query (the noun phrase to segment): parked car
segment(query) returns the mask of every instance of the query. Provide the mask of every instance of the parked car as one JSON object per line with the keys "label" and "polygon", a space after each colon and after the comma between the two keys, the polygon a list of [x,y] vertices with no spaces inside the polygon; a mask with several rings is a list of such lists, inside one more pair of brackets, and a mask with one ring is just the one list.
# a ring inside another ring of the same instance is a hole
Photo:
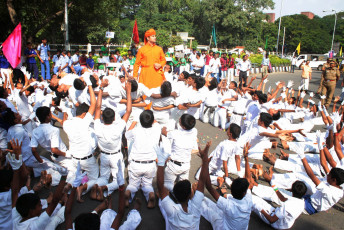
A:
{"label": "parked car", "polygon": [[321,70],[322,66],[326,63],[326,59],[329,57],[327,55],[319,54],[303,54],[299,56],[298,56],[296,64],[300,69],[300,65],[305,61],[310,61],[310,64],[309,64],[311,68],[316,68],[317,70]]}

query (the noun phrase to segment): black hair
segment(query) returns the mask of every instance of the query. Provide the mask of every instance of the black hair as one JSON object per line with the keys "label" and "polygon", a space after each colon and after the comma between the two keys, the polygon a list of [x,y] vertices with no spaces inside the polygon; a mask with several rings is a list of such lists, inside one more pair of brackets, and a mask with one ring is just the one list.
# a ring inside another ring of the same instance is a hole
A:
{"label": "black hair", "polygon": [[173,188],[173,193],[178,202],[186,202],[190,196],[191,192],[191,184],[189,180],[183,180],[176,183]]}
{"label": "black hair", "polygon": [[74,80],[73,85],[75,89],[80,90],[84,90],[86,86],[85,83],[80,79],[78,78]]}
{"label": "black hair", "polygon": [[59,106],[60,105],[61,99],[60,97],[55,97],[51,100],[55,103],[55,106]]}
{"label": "black hair", "polygon": [[189,114],[183,114],[180,119],[181,127],[182,125],[185,129],[186,130],[190,130],[195,127],[196,123],[196,121],[195,117]]}
{"label": "black hair", "polygon": [[4,98],[5,93],[5,89],[2,87],[0,87],[0,98]]}
{"label": "black hair", "polygon": [[205,79],[202,77],[196,77],[195,79],[196,89],[198,90],[202,88],[205,84]]}
{"label": "black hair", "polygon": [[229,127],[230,133],[231,133],[233,138],[236,139],[240,136],[241,131],[241,127],[234,123],[232,123]]}
{"label": "black hair", "polygon": [[83,213],[79,215],[78,215],[75,220],[74,222],[75,224],[75,230],[99,230],[100,228],[100,216],[94,213]]}
{"label": "black hair", "polygon": [[294,197],[302,199],[301,198],[306,194],[307,190],[307,187],[304,182],[300,181],[295,181],[292,185],[292,186],[291,190]]}
{"label": "black hair", "polygon": [[232,81],[229,83],[234,84],[235,88],[237,88],[237,82],[233,81]]}
{"label": "black hair", "polygon": [[56,91],[55,93],[56,97],[63,98],[67,97],[69,94],[69,92],[68,91],[64,92],[65,91],[60,92]]}
{"label": "black hair", "polygon": [[258,97],[259,102],[262,104],[262,103],[266,103],[267,101],[267,95],[260,92],[256,92],[256,94]]}
{"label": "black hair", "polygon": [[150,110],[144,110],[140,115],[140,120],[141,126],[145,128],[149,128],[153,126],[152,125],[154,121],[154,116],[152,111]]}
{"label": "black hair", "polygon": [[136,92],[138,88],[138,84],[136,80],[132,79],[128,81],[131,83],[131,92]]}
{"label": "black hair", "polygon": [[15,121],[15,114],[10,108],[6,108],[5,112],[6,112],[3,116],[3,120],[7,122],[6,123],[10,126],[14,126],[15,124],[14,119]]}
{"label": "black hair", "polygon": [[169,81],[165,81],[161,86],[161,97],[167,97],[171,95],[172,89],[171,83]]}
{"label": "black hair", "polygon": [[89,109],[89,106],[85,103],[83,103],[77,107],[76,110],[76,116],[79,116],[83,114],[83,113],[87,113]]}
{"label": "black hair", "polygon": [[209,83],[210,85],[208,87],[209,91],[210,91],[217,88],[218,84],[217,79],[216,78],[212,78],[212,79]]}
{"label": "black hair", "polygon": [[273,120],[275,121],[280,119],[281,115],[279,111],[278,112],[273,114],[272,117]]}
{"label": "black hair", "polygon": [[41,202],[39,197],[37,194],[33,193],[27,193],[22,195],[17,199],[16,204],[16,209],[19,214],[24,218],[28,216],[30,211],[31,210],[35,209],[38,203],[39,204]]}
{"label": "black hair", "polygon": [[56,92],[54,91],[57,91],[58,85],[54,86],[50,85],[48,86],[52,91]]}
{"label": "black hair", "polygon": [[332,168],[329,173],[331,177],[331,178],[336,179],[336,184],[339,186],[344,183],[344,170],[340,168]]}
{"label": "black hair", "polygon": [[233,197],[234,198],[238,200],[242,200],[243,198],[246,194],[247,190],[249,187],[249,183],[247,179],[245,178],[238,178],[234,180],[233,181],[231,187],[231,193]]}
{"label": "black hair", "polygon": [[38,118],[40,122],[41,123],[45,123],[46,118],[50,115],[51,112],[49,108],[45,106],[41,106],[43,107],[39,107],[36,111],[36,115]]}
{"label": "black hair", "polygon": [[187,79],[188,78],[190,74],[186,71],[183,71],[182,73],[184,77],[184,79]]}
{"label": "black hair", "polygon": [[92,74],[90,77],[90,80],[92,84],[92,88],[96,88],[98,85],[98,83],[96,79]]}
{"label": "black hair", "polygon": [[109,108],[105,108],[102,114],[102,117],[105,124],[110,124],[114,121],[115,117],[115,113],[113,109]]}
{"label": "black hair", "polygon": [[0,179],[1,177],[0,184],[0,192],[4,192],[8,191],[11,187],[11,182],[13,178],[13,172],[11,168],[9,169],[4,169],[0,170]]}
{"label": "black hair", "polygon": [[33,93],[35,90],[33,86],[30,86],[25,90],[28,91],[31,93]]}
{"label": "black hair", "polygon": [[261,113],[260,112],[260,117],[259,119],[264,123],[265,127],[269,127],[272,122],[272,120],[273,120],[271,115],[267,113],[263,113],[265,112]]}

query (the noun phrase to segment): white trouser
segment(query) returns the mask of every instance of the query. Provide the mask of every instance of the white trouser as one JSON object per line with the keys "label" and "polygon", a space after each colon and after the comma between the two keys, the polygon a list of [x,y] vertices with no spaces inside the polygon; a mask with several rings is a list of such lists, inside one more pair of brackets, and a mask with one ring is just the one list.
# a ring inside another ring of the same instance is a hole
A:
{"label": "white trouser", "polygon": [[[134,230],[137,228],[141,221],[142,220],[140,214],[136,209],[132,209],[128,214],[127,216],[127,220],[119,227],[119,230]],[[107,210],[104,210],[100,218],[100,230],[109,230],[117,214],[114,210],[110,209],[105,209]]]}
{"label": "white trouser", "polygon": [[149,193],[154,192],[153,186],[152,185],[153,179],[156,174],[156,172],[157,168],[155,160],[154,162],[145,164],[146,163],[139,163],[132,161],[131,160],[128,167],[129,183],[126,190],[129,190],[131,193],[131,197],[130,201],[132,201],[133,197],[134,197],[136,192],[141,188],[147,201],[148,201],[149,197]]}
{"label": "white trouser", "polygon": [[56,229],[58,225],[64,222],[65,220],[64,214],[65,210],[65,205],[58,210],[58,211],[55,209],[53,214],[51,216],[48,223],[47,224],[45,228],[45,230],[47,230]]}
{"label": "white trouser", "polygon": [[243,116],[241,115],[239,115],[232,113],[230,119],[230,124],[234,123],[235,124],[236,124],[240,127],[244,126],[243,125]]}
{"label": "white trouser", "polygon": [[253,159],[262,160],[263,160],[263,153],[265,149],[270,149],[272,145],[272,142],[268,141],[262,141],[250,148],[248,153],[249,158]]}
{"label": "white trouser", "polygon": [[271,180],[270,184],[276,185],[278,188],[289,189],[290,189],[293,183],[298,180],[304,182],[307,188],[306,196],[307,195],[311,195],[316,192],[316,188],[313,182],[308,176],[306,173],[294,173],[278,174],[274,173]]}
{"label": "white trouser", "polygon": [[[52,158],[53,162],[65,168],[69,171],[74,171],[75,169],[71,158],[67,158],[62,156],[58,156],[56,159],[52,154],[51,156],[51,160]],[[74,181],[75,178],[73,177],[67,177],[66,182],[70,184]]]}
{"label": "white trouser", "polygon": [[232,80],[233,82],[234,80],[234,68],[229,68],[228,71],[228,82],[227,82],[229,86],[229,84]]}
{"label": "white trouser", "polygon": [[214,115],[213,125],[216,127],[219,127],[220,124],[221,128],[221,129],[225,129],[227,121],[227,110],[223,108],[218,108],[220,107],[216,108]]}
{"label": "white trouser", "polygon": [[[106,196],[112,193],[113,191],[118,189],[119,186],[117,182],[118,164],[118,162],[120,162],[122,166],[122,175],[124,175],[124,169],[123,154],[120,152],[112,155],[108,155],[104,153],[100,153],[100,176],[95,183],[99,186],[103,186],[106,185],[108,189],[109,190],[103,194]],[[109,183],[109,180],[111,174],[113,178],[111,183]]]}
{"label": "white trouser", "polygon": [[82,193],[84,194],[88,192],[94,185],[99,175],[99,167],[94,156],[84,160],[79,160],[72,158],[72,160],[74,171],[69,171],[67,178],[73,177],[75,176],[75,172],[78,164],[79,161],[80,163],[81,169],[87,173],[88,181],[86,184],[87,184],[87,189]]}
{"label": "white trouser", "polygon": [[209,123],[209,121],[213,121],[215,112],[212,112],[212,109],[204,105],[201,108],[200,115],[200,119],[205,123]]}
{"label": "white trouser", "polygon": [[[287,171],[298,173],[298,172],[302,172],[306,173],[303,164],[301,160],[297,154],[289,154],[289,156],[288,160],[284,160],[276,159],[276,161],[274,166],[275,168]],[[315,175],[321,177],[324,175],[321,168],[320,159],[319,155],[311,154],[307,154],[305,155],[309,165],[312,169]]]}
{"label": "white trouser", "polygon": [[226,69],[225,71],[221,71],[221,79],[228,79],[227,73],[228,73]]}
{"label": "white trouser", "polygon": [[301,85],[305,85],[303,87],[304,90],[308,90],[309,86],[309,79],[307,78],[308,79],[303,79],[302,77],[301,81]]}
{"label": "white trouser", "polygon": [[203,77],[205,77],[210,70],[210,66],[208,65],[206,65],[205,64],[204,69]]}
{"label": "white trouser", "polygon": [[289,150],[290,150],[297,153],[301,147],[305,152],[320,153],[319,148],[318,150],[318,145],[313,143],[314,142],[288,142]]}
{"label": "white trouser", "polygon": [[[252,191],[255,195],[265,200],[273,202],[279,205],[282,205],[283,202],[279,199],[276,193],[272,187],[263,185],[261,184],[256,185],[258,186],[253,186]],[[280,187],[278,187],[280,192],[287,198],[290,197],[292,197],[292,193]],[[291,189],[291,184],[290,187]]]}
{"label": "white trouser", "polygon": [[220,230],[224,229],[223,225],[224,215],[222,210],[217,207],[216,203],[215,203],[208,198],[206,197],[204,197],[201,207],[201,214],[207,221],[211,223],[213,229],[216,230]]}
{"label": "white trouser", "polygon": [[[222,168],[216,168],[209,166],[209,174],[212,186],[213,185],[218,186],[217,178],[219,177],[223,177],[224,176],[224,172],[220,169]],[[199,180],[201,169],[201,167],[200,167],[197,172],[194,179]]]}
{"label": "white trouser", "polygon": [[170,161],[168,161],[165,169],[164,178],[164,186],[170,191],[172,191],[174,186],[174,183],[177,179],[177,181],[184,180],[188,180],[189,178],[190,163],[182,163],[181,166],[178,165]]}
{"label": "white trouser", "polygon": [[[242,178],[244,177],[245,173],[245,163],[242,158],[240,162],[240,171],[238,171],[235,159],[235,157],[230,157],[227,163],[228,173],[230,173],[238,176]],[[254,163],[250,163],[249,161],[249,165],[251,169],[253,165],[254,165]]]}
{"label": "white trouser", "polygon": [[275,208],[268,203],[266,201],[259,197],[255,195],[252,195],[252,203],[253,203],[252,207],[252,211],[256,213],[260,218],[262,220],[267,224],[271,224],[261,212],[263,210],[268,214],[272,216],[274,215],[275,209]]}

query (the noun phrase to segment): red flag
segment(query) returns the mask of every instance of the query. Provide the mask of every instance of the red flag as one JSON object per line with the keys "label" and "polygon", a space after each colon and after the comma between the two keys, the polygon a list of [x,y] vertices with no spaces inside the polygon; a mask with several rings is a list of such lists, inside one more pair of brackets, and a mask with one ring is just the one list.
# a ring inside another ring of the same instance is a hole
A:
{"label": "red flag", "polygon": [[3,53],[13,68],[16,68],[17,66],[21,61],[21,37],[22,39],[21,30],[21,23],[19,23],[12,33],[9,36],[4,42],[2,45],[3,47],[2,46]]}
{"label": "red flag", "polygon": [[137,20],[135,20],[135,23],[133,29],[133,40],[137,45],[139,42],[139,36],[137,24]]}

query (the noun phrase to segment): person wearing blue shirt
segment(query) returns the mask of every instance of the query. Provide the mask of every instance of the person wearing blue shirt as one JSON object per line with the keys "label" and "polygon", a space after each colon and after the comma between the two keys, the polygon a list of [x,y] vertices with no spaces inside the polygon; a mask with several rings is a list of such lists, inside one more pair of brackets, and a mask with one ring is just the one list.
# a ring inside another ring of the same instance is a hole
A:
{"label": "person wearing blue shirt", "polygon": [[262,72],[262,77],[266,76],[268,73],[269,68],[270,64],[269,55],[267,52],[264,57],[263,55],[262,64],[261,62]]}
{"label": "person wearing blue shirt", "polygon": [[3,52],[0,48],[0,66],[1,76],[3,80],[4,83],[5,79],[5,75],[8,76],[8,71],[10,67],[10,64],[7,59],[3,54]]}
{"label": "person wearing blue shirt", "polygon": [[81,70],[84,68],[80,66],[79,57],[79,50],[76,50],[74,55],[71,58],[71,68],[72,72],[79,75],[80,76],[81,74]]}
{"label": "person wearing blue shirt", "polygon": [[60,59],[61,55],[61,51],[62,50],[58,49],[56,54],[55,55],[54,54],[52,59],[53,65],[53,73],[56,74],[57,74],[57,71],[58,73],[60,66],[61,68],[61,61]]}
{"label": "person wearing blue shirt", "polygon": [[36,51],[32,48],[32,44],[29,42],[27,42],[27,47],[24,52],[25,57],[26,55],[26,60],[27,68],[28,72],[32,74],[37,81],[38,79],[38,74],[39,76],[38,69],[35,57],[37,56],[37,55]]}
{"label": "person wearing blue shirt", "polygon": [[64,72],[69,73],[69,62],[70,58],[67,56],[67,52],[64,50],[62,53],[62,59],[61,68],[60,70]]}
{"label": "person wearing blue shirt", "polygon": [[50,58],[50,47],[47,43],[47,41],[44,37],[44,39],[42,39],[42,43],[38,46],[37,50],[41,52],[40,53],[39,55],[41,59],[41,74],[43,79],[45,80],[49,80],[51,79],[50,72],[50,66],[49,62]]}
{"label": "person wearing blue shirt", "polygon": [[94,69],[94,64],[95,64],[93,59],[92,56],[93,58],[93,53],[91,52],[89,52],[89,56],[86,61],[87,68],[93,71]]}

